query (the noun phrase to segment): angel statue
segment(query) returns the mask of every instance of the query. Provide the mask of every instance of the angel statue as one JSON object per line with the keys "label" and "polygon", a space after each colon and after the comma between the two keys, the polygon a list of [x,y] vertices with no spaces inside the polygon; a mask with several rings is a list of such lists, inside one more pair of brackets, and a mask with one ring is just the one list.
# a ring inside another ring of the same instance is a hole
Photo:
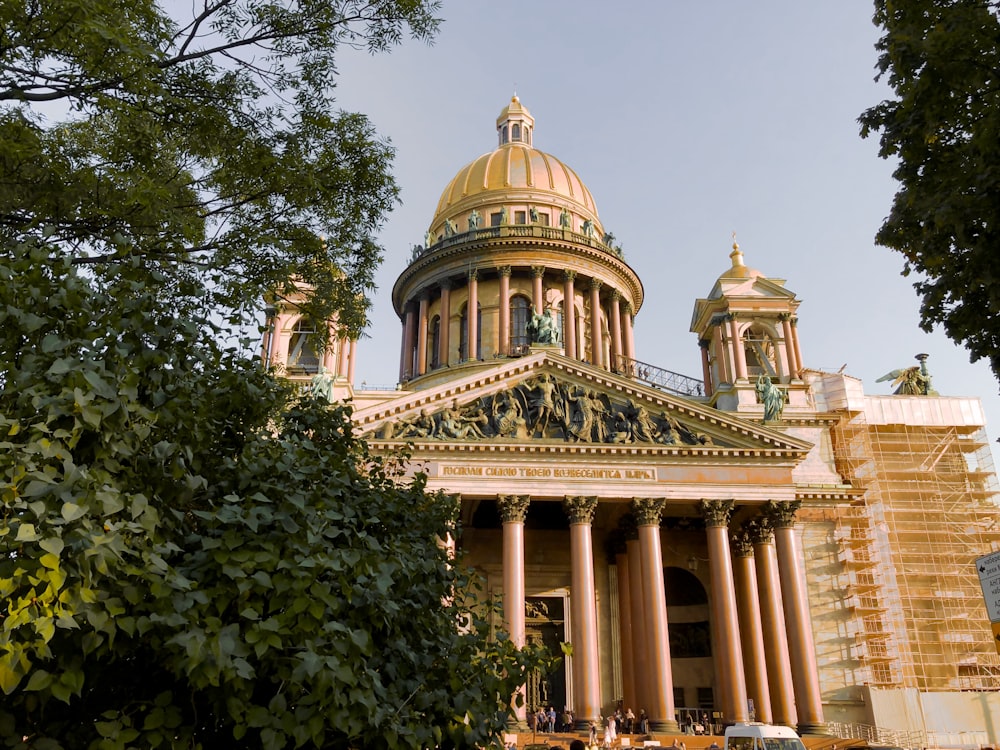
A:
{"label": "angel statue", "polygon": [[526,331],[530,336],[532,343],[549,344],[557,344],[560,340],[559,330],[555,319],[552,314],[551,309],[546,309],[543,314],[533,313],[531,318],[526,327]]}
{"label": "angel statue", "polygon": [[926,363],[927,355],[922,354],[915,357],[922,363],[917,366],[892,370],[875,381],[878,382],[893,381],[891,385],[896,387],[893,395],[937,395],[936,391],[931,388],[931,377],[927,369]]}

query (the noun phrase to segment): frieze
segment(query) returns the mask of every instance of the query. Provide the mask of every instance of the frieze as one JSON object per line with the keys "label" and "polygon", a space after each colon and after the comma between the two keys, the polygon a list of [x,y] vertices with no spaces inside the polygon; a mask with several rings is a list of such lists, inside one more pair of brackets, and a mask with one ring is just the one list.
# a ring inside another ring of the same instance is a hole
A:
{"label": "frieze", "polygon": [[710,436],[678,420],[665,409],[656,414],[632,399],[620,402],[587,386],[559,382],[551,374],[544,374],[461,406],[455,399],[451,404],[432,412],[425,409],[404,419],[387,421],[379,430],[381,438],[389,440],[464,440],[469,441],[542,439],[595,444],[700,445],[715,445]]}
{"label": "frieze", "polygon": [[[562,467],[544,466],[490,466],[455,464],[438,464],[435,476],[446,477],[470,477],[536,479],[579,479],[656,481],[657,475],[655,469],[639,468],[612,468],[600,466],[566,466]],[[428,474],[435,474],[434,469],[430,466]]]}

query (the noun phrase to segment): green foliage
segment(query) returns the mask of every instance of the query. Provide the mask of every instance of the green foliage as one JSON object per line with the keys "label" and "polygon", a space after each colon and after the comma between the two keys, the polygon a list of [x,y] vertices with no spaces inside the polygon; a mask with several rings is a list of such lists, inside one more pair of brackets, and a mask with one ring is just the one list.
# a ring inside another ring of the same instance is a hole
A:
{"label": "green foliage", "polygon": [[343,43],[382,52],[400,41],[404,32],[429,41],[435,32],[437,3],[430,0],[221,0],[200,4],[168,3],[169,15],[153,0],[30,0],[0,4],[0,240],[23,242],[49,231],[48,242],[100,274],[110,262],[132,257],[181,283],[190,276],[212,270],[218,304],[235,309],[265,293],[283,293],[295,279],[316,292],[309,301],[311,316],[322,321],[338,311],[341,324],[356,335],[363,325],[375,269],[383,254],[375,235],[397,199],[397,188],[387,169],[393,152],[362,115],[337,111],[333,96],[337,50]]}
{"label": "green foliage", "polygon": [[922,296],[921,325],[927,331],[939,323],[951,338],[969,348],[973,361],[987,357],[995,374],[1000,377],[1000,185],[1000,22],[996,0],[877,0],[874,20],[885,32],[879,43],[878,75],[886,77],[896,96],[866,111],[860,118],[863,136],[880,133],[881,156],[898,160],[894,175],[900,185],[890,213],[877,235],[878,243],[904,254],[904,274],[917,273],[916,290]]}
{"label": "green foliage", "polygon": [[9,747],[62,748],[402,748],[486,746],[503,730],[513,689],[539,661],[537,652],[518,652],[506,638],[487,642],[488,622],[461,602],[469,583],[459,565],[450,565],[440,541],[458,515],[454,500],[425,492],[423,476],[405,481],[396,463],[373,456],[352,432],[348,409],[297,398],[250,360],[220,345],[210,324],[196,315],[198,287],[184,289],[191,301],[164,312],[161,287],[176,281],[151,274],[138,261],[108,269],[100,289],[50,246],[29,242],[0,253],[0,587],[0,735]]}

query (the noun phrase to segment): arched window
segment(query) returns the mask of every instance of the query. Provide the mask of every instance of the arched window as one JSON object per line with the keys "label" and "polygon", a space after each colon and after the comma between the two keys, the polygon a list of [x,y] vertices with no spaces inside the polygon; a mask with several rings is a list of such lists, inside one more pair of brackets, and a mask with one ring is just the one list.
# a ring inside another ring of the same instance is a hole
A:
{"label": "arched window", "polygon": [[439,354],[440,345],[441,321],[440,316],[434,316],[430,324],[428,341],[429,343],[429,359],[431,369],[436,369],[441,365]]}
{"label": "arched window", "polygon": [[517,142],[521,140],[521,128],[520,124],[516,123],[512,125],[511,138],[513,142]]}
{"label": "arched window", "polygon": [[298,374],[316,374],[319,370],[320,361],[315,345],[317,338],[317,330],[315,325],[309,318],[301,317],[297,321],[289,342],[287,361],[287,369],[289,373]]}
{"label": "arched window", "polygon": [[505,144],[508,143],[508,125],[503,125],[501,133],[501,144]]}
{"label": "arched window", "polygon": [[526,353],[531,342],[527,332],[527,325],[531,318],[532,309],[530,301],[522,295],[516,295],[511,297],[509,305],[510,316],[510,327],[509,352],[511,356],[517,356]]}
{"label": "arched window", "polygon": [[[467,304],[462,307],[460,319],[460,328],[459,355],[461,362],[470,359],[469,353],[468,330],[468,306]],[[477,346],[475,354],[475,359],[482,359],[481,311],[481,307],[477,305],[476,332]]]}

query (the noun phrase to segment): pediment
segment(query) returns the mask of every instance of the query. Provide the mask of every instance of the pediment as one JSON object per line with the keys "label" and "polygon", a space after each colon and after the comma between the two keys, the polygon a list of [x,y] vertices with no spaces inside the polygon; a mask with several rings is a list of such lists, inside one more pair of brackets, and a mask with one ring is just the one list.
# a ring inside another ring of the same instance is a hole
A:
{"label": "pediment", "polygon": [[811,444],[773,429],[719,411],[696,400],[674,395],[552,352],[541,352],[452,380],[426,390],[416,390],[386,403],[355,412],[355,423],[370,442],[422,445],[448,443],[562,445],[670,451],[769,451],[805,455]]}

